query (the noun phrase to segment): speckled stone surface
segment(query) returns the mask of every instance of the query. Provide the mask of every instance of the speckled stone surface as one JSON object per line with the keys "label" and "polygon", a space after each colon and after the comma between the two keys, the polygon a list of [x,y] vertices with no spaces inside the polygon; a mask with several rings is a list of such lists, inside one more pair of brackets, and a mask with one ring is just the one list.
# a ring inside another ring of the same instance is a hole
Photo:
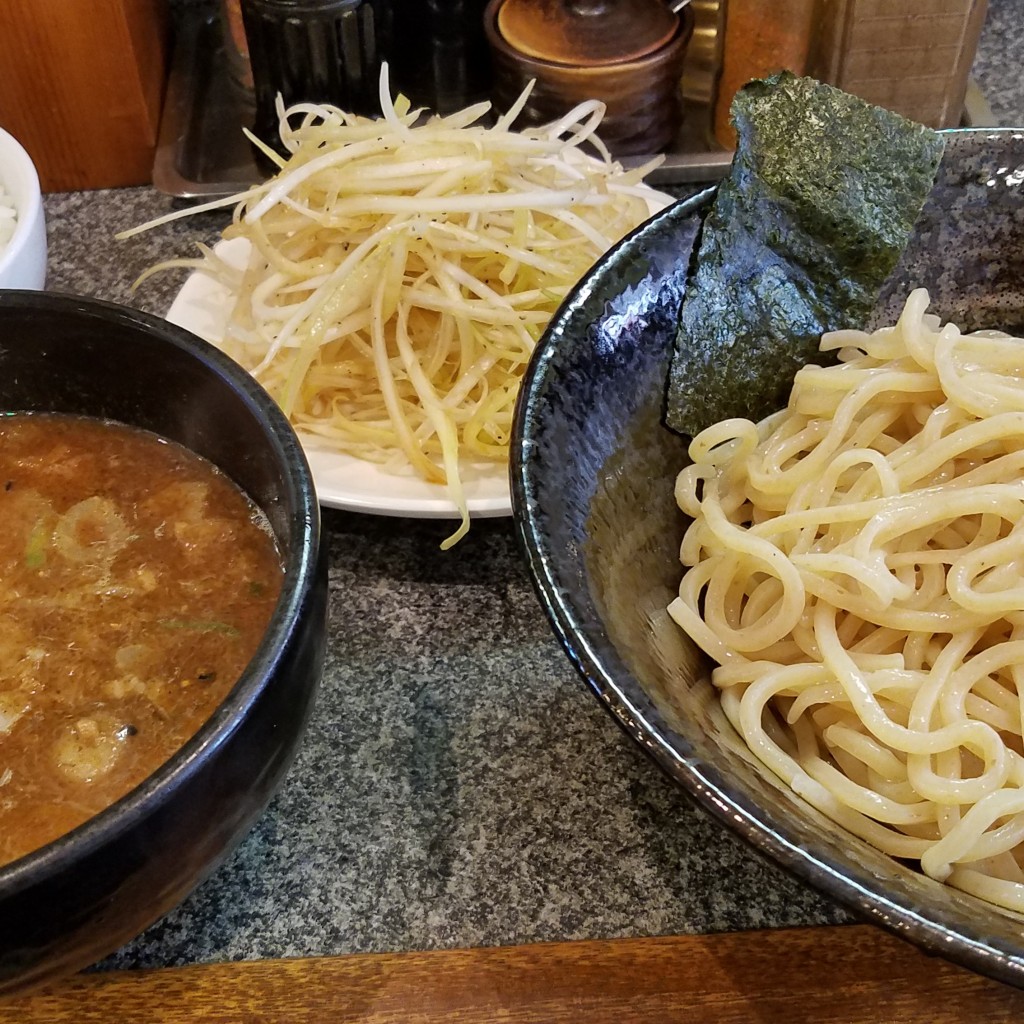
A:
{"label": "speckled stone surface", "polygon": [[[582,938],[702,932],[844,921],[844,912],[763,861],[687,801],[618,729],[580,682],[540,612],[507,520],[477,521],[466,540],[446,555],[438,550],[444,524],[325,512],[324,529],[330,544],[331,627],[328,660],[319,703],[300,754],[279,796],[242,846],[182,906],[102,964],[107,967],[141,967],[229,959],[436,948]],[[134,277],[159,259],[191,255],[194,240],[212,241],[228,217],[221,213],[202,214],[118,243],[114,233],[182,205],[147,188],[50,195],[46,199],[50,252],[49,287],[131,303],[162,314],[183,280],[183,270],[159,275],[131,294]],[[993,0],[975,73],[1002,123],[1024,122],[1024,97],[1018,49],[1024,38],[1021,0]]]}
{"label": "speckled stone surface", "polygon": [[1024,127],[1024,77],[1021,65],[1021,48],[1024,41],[1024,0],[989,0],[988,9],[972,71],[974,77],[980,86],[995,116],[995,124],[1010,127]]}

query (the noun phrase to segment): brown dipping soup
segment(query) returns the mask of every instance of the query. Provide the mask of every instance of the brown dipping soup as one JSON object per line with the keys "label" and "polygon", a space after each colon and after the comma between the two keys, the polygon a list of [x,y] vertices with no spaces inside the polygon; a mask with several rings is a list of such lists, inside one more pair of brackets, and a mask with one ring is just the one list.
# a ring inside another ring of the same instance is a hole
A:
{"label": "brown dipping soup", "polygon": [[220,704],[254,654],[269,621],[283,582],[281,560],[266,520],[235,484],[208,462],[179,445],[142,430],[95,419],[57,414],[18,413],[0,416],[0,846],[0,864],[15,860],[82,823],[138,785],[186,742]]}

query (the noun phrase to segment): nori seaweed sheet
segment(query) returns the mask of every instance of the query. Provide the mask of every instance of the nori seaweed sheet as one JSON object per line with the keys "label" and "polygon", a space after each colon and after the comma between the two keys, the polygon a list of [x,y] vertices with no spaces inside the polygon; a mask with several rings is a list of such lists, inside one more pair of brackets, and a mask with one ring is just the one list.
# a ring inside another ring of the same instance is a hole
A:
{"label": "nori seaweed sheet", "polygon": [[722,182],[704,224],[696,260],[683,304],[668,382],[666,425],[689,436],[722,419],[739,416],[757,420],[786,405],[795,372],[806,363],[825,361],[818,348],[822,332],[866,325],[881,287],[899,259],[937,173],[944,142],[938,133],[817,81],[786,72],[747,84],[738,92],[731,110],[739,141],[729,177]]}

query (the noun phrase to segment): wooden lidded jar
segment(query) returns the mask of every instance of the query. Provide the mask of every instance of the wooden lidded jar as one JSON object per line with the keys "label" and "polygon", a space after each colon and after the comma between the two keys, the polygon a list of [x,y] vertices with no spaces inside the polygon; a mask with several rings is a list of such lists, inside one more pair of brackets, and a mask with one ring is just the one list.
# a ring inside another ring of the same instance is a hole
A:
{"label": "wooden lidded jar", "polygon": [[490,0],[484,15],[484,25],[493,63],[492,101],[501,112],[511,107],[532,78],[536,82],[517,124],[537,125],[559,118],[578,103],[592,98],[605,102],[607,110],[598,134],[616,157],[658,153],[668,147],[677,134],[682,121],[681,79],[686,48],[693,31],[693,13],[685,7],[677,14],[660,0]]}

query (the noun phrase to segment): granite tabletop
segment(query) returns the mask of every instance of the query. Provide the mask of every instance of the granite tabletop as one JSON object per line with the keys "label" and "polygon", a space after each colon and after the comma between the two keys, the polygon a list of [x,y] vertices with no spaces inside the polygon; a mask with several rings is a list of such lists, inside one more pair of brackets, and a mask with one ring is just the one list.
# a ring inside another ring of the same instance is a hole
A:
{"label": "granite tabletop", "polygon": [[[536,600],[507,519],[476,520],[467,539],[445,554],[437,547],[449,528],[446,523],[324,511],[323,532],[330,549],[330,632],[328,656],[318,703],[296,762],[274,802],[236,852],[178,908],[103,963],[104,967],[134,968],[216,960],[405,950],[730,930],[844,922],[845,912],[759,857],[694,805],[627,739],[584,686],[558,645]],[[200,214],[118,243],[112,235],[182,205],[148,188],[50,194],[45,200],[50,250],[48,288],[126,302],[162,315],[182,282],[184,271],[167,271],[130,290],[135,277],[158,260],[193,254],[195,240],[213,241],[228,217],[223,213]],[[1024,124],[1024,91],[1016,49],[1024,19],[1023,0],[992,0],[973,72],[999,124]]]}

